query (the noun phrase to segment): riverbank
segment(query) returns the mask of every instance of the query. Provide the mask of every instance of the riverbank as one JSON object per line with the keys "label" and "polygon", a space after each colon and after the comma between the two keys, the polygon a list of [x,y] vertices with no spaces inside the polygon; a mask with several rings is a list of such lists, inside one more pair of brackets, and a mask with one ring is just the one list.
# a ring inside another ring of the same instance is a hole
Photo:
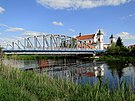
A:
{"label": "riverbank", "polygon": [[22,60],[32,60],[45,59],[56,59],[54,60],[61,59],[66,59],[64,58],[69,59],[87,59],[92,56],[84,55],[20,55],[14,54],[12,55],[3,55],[4,58],[7,59],[5,58],[9,59]]}
{"label": "riverbank", "polygon": [[99,58],[95,58],[96,60],[103,61],[107,61],[107,62],[111,61],[109,62],[114,61],[123,61],[123,62],[127,61],[131,62],[135,62],[135,57],[128,56],[130,57],[126,56],[113,56],[109,55],[105,55],[103,56],[99,56]]}
{"label": "riverbank", "polygon": [[135,96],[129,87],[125,85],[125,83],[122,85],[121,90],[119,86],[118,89],[114,89],[110,90],[107,84],[101,86],[99,82],[94,85],[93,86],[88,84],[82,85],[77,85],[68,81],[64,80],[59,80],[51,78],[53,77],[49,77],[45,74],[47,73],[37,73],[34,71],[22,71],[18,69],[9,67],[7,67],[1,64],[0,67],[0,99],[6,101],[51,101],[109,101],[133,101],[135,100]]}
{"label": "riverbank", "polygon": [[49,55],[51,56],[47,55],[5,55],[2,57],[10,59],[23,60],[31,60],[44,59],[62,59],[66,57],[71,58],[74,56],[53,56]]}

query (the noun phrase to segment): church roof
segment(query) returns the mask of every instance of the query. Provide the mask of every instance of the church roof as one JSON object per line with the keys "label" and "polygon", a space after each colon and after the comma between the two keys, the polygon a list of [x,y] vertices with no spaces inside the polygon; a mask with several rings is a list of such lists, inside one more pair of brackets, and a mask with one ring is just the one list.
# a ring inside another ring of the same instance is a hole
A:
{"label": "church roof", "polygon": [[76,39],[80,40],[93,39],[95,35],[96,34],[91,34],[89,35],[77,36]]}

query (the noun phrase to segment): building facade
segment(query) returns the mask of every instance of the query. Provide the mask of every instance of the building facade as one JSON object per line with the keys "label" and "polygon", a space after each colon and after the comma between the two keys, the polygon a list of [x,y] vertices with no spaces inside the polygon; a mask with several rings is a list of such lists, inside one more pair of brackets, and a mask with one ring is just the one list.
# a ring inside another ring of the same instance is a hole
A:
{"label": "building facade", "polygon": [[90,49],[94,49],[101,50],[107,49],[108,46],[111,46],[111,44],[115,43],[115,39],[112,34],[109,40],[110,42],[107,44],[104,43],[104,33],[100,31],[102,30],[98,30],[95,34],[81,35],[81,33],[78,34],[80,35],[75,38],[87,44],[88,46],[89,44],[89,47],[85,47],[85,48],[89,48],[90,46]]}
{"label": "building facade", "polygon": [[[93,34],[85,35],[81,35],[81,33],[79,34],[80,35],[75,38],[77,39],[87,44],[87,46],[88,44],[90,48],[93,49],[103,50],[104,49],[103,42],[104,34],[99,30],[97,33]],[[89,47],[84,47],[87,48]]]}

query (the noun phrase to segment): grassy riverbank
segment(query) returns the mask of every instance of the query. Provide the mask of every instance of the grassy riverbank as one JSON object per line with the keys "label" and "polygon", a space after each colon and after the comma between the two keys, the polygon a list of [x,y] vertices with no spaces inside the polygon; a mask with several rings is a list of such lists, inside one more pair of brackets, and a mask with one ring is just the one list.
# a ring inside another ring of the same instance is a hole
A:
{"label": "grassy riverbank", "polygon": [[7,67],[3,65],[1,65],[0,68],[0,100],[3,101],[109,101],[133,101],[135,100],[135,96],[130,89],[130,88],[125,85],[124,84],[120,90],[120,88],[111,90],[110,91],[107,85],[103,85],[100,87],[99,83],[98,83],[93,86],[87,84],[85,85],[76,85],[70,82],[61,80],[57,80],[50,77],[47,77],[45,73],[42,73],[40,74],[33,71],[21,71],[17,69],[11,67]]}
{"label": "grassy riverbank", "polygon": [[130,57],[127,56],[123,57],[125,56],[113,56],[109,55],[105,55],[103,56],[99,56],[101,57],[97,58],[97,60],[108,61],[121,61],[125,62],[123,61],[135,62],[135,57],[128,56]]}
{"label": "grassy riverbank", "polygon": [[21,60],[30,60],[43,59],[60,59],[66,57],[64,56],[51,56],[47,55],[49,56],[45,55],[4,55],[4,58],[12,59]]}
{"label": "grassy riverbank", "polygon": [[70,56],[66,55],[68,56],[64,55],[66,56],[58,55],[18,55],[15,54],[11,55],[4,55],[3,57],[5,58],[19,60],[31,60],[44,59],[64,59],[65,57],[69,59],[72,58],[78,58],[78,56]]}

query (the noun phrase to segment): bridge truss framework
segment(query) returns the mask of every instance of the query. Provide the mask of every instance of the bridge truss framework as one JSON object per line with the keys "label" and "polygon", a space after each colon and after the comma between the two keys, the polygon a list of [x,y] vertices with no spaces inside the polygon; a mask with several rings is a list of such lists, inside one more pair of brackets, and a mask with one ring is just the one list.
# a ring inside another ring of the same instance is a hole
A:
{"label": "bridge truss framework", "polygon": [[28,54],[26,53],[31,54],[92,54],[96,51],[102,51],[100,50],[93,49],[95,50],[93,50],[91,45],[89,45],[86,43],[76,39],[77,38],[70,37],[65,35],[53,34],[48,34],[46,35],[30,36],[31,37],[23,38],[24,39],[13,41],[15,42],[8,43],[6,47],[3,51],[8,54],[16,53],[19,54],[25,54],[23,53]]}

